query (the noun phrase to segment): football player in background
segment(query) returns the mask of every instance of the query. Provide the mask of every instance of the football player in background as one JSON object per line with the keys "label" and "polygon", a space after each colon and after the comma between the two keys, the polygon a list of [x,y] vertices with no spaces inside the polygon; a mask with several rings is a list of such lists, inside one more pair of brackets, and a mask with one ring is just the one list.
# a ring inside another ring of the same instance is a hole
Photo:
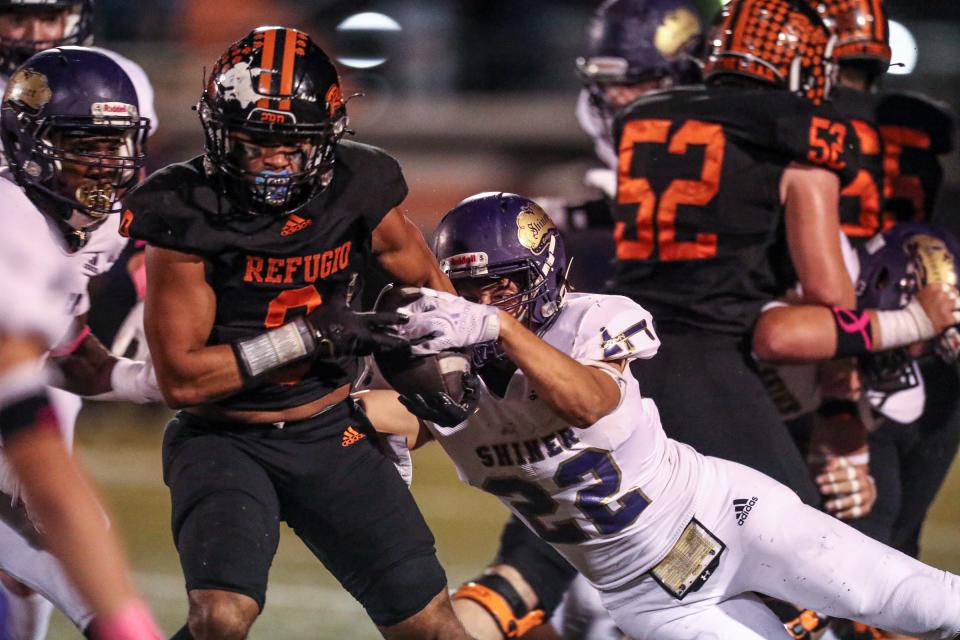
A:
{"label": "football player in background", "polygon": [[205,155],[152,173],[125,201],[124,233],[148,242],[145,320],[148,341],[163,395],[170,406],[183,409],[166,428],[163,449],[164,480],[171,492],[173,533],[189,593],[189,619],[175,639],[244,639],[265,603],[268,572],[279,540],[279,523],[283,519],[365,610],[386,638],[468,638],[452,610],[432,536],[403,480],[378,446],[377,434],[348,398],[360,355],[408,346],[395,332],[399,314],[355,313],[350,307],[359,274],[376,262],[398,281],[453,290],[415,226],[397,208],[408,192],[398,162],[378,148],[342,139],[349,125],[338,73],[324,52],[304,32],[284,27],[259,27],[229,47],[215,64],[197,107],[205,135]]}
{"label": "football player in background", "polygon": [[[35,53],[51,47],[88,44],[93,40],[94,0],[53,0],[40,3],[11,0],[0,0],[0,94],[17,67]],[[6,575],[0,574],[0,588],[7,590],[10,609],[10,633],[13,640],[41,640],[45,635],[53,605],[41,595]],[[126,243],[117,234],[118,216],[107,219],[96,235],[91,235],[89,241],[71,254],[78,269],[82,267],[88,277],[107,272],[116,261]],[[11,527],[0,521],[0,570],[5,566],[5,558],[23,558],[33,555],[26,581],[35,585],[40,581],[49,584],[53,581],[67,583],[49,555],[36,555],[34,549]],[[111,57],[126,73],[136,89],[140,114],[150,122],[150,134],[155,133],[158,125],[152,86],[140,66],[115,52],[101,48],[93,48],[98,52]],[[60,389],[51,388],[50,395],[58,413],[61,429],[70,443],[82,400],[76,395]],[[0,461],[0,487],[9,493],[13,489]],[[142,268],[130,272],[135,284],[141,280],[143,272]],[[67,614],[75,623],[79,623],[78,616]],[[0,157],[0,166],[6,163],[6,157]],[[137,257],[128,264],[136,266]],[[141,351],[136,359],[144,359]]]}
{"label": "football player in background", "polygon": [[855,302],[853,286],[845,271],[839,242],[838,189],[857,175],[858,161],[851,126],[823,101],[830,89],[829,33],[813,11],[778,0],[737,0],[726,6],[705,66],[706,87],[678,89],[641,98],[622,112],[615,129],[619,159],[619,181],[616,214],[617,264],[607,290],[634,298],[649,308],[657,319],[664,357],[631,365],[646,394],[658,402],[669,435],[708,454],[728,458],[764,472],[796,491],[807,504],[820,504],[804,462],[764,388],[750,354],[749,335],[762,307],[798,275],[807,301],[851,308]]}
{"label": "football player in background", "polygon": [[655,404],[631,374],[630,361],[654,358],[660,345],[651,315],[632,300],[619,296],[566,292],[563,242],[553,223],[536,203],[514,194],[486,193],[466,199],[439,222],[434,248],[462,297],[420,288],[424,296],[397,310],[411,319],[399,332],[435,336],[413,347],[414,354],[426,355],[472,346],[480,363],[461,406],[444,393],[426,392],[404,399],[389,391],[371,391],[359,397],[377,428],[407,435],[410,444],[434,437],[456,464],[461,479],[496,496],[595,585],[618,626],[631,638],[754,640],[787,637],[781,621],[755,596],[754,591],[935,638],[951,638],[960,631],[960,577],[934,569],[880,544],[801,501],[793,491],[758,472],[738,464],[703,455],[665,435]]}
{"label": "football player in background", "polygon": [[[2,419],[5,457],[9,467],[3,488],[17,496],[22,489],[29,519],[21,536],[9,526],[14,509],[5,510],[2,569],[50,597],[79,628],[94,638],[159,638],[149,614],[133,590],[114,532],[110,529],[99,504],[69,458],[70,430],[60,420],[40,375],[38,361],[48,357],[62,369],[63,379],[56,382],[75,392],[127,400],[137,399],[152,386],[145,364],[113,358],[84,328],[87,280],[97,269],[97,256],[78,258],[77,251],[118,212],[120,198],[136,181],[144,161],[143,147],[149,122],[139,115],[136,91],[124,71],[108,57],[88,48],[67,47],[34,54],[9,80],[0,111],[0,133],[8,165],[0,175],[4,204],[4,299],[10,303],[2,317],[15,319],[3,341],[6,405]],[[38,537],[63,562],[63,570],[47,552],[35,548]],[[65,568],[82,597],[62,576]],[[69,320],[48,329],[62,313]],[[22,627],[10,628],[11,637],[21,637]],[[21,232],[30,240],[19,246]],[[48,290],[54,283],[58,288],[54,296]]]}
{"label": "football player in background", "polygon": [[[584,85],[577,103],[577,118],[594,143],[596,153],[604,168],[588,171],[584,182],[603,191],[603,198],[573,205],[554,198],[539,199],[560,221],[563,229],[580,230],[589,227],[611,228],[613,222],[610,209],[616,190],[616,155],[613,151],[611,129],[616,112],[629,102],[651,92],[698,82],[699,70],[696,59],[703,49],[703,36],[721,4],[686,0],[607,0],[596,11],[587,30],[586,55],[576,61],[577,71]],[[502,637],[549,637],[550,630],[542,624],[550,620],[562,599],[567,604],[552,621],[564,637],[605,638],[617,633],[594,591],[555,550],[531,532],[519,519],[512,515],[503,531],[496,557],[483,574],[461,586],[454,595],[454,609],[473,637],[498,639]],[[578,262],[588,271],[603,267],[595,255],[584,255]],[[596,274],[587,273],[584,282],[596,281]],[[595,252],[594,242],[583,246],[585,251]],[[565,599],[564,594],[572,584],[574,588]]]}

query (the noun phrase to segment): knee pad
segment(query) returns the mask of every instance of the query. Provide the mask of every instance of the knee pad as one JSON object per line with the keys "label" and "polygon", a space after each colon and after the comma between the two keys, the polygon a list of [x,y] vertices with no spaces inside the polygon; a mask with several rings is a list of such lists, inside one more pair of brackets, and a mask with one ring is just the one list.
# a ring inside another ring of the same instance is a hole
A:
{"label": "knee pad", "polygon": [[528,609],[522,598],[505,577],[490,573],[462,585],[453,596],[453,600],[462,599],[471,600],[485,609],[496,622],[505,638],[520,638],[531,629],[544,623],[545,612],[540,608]]}

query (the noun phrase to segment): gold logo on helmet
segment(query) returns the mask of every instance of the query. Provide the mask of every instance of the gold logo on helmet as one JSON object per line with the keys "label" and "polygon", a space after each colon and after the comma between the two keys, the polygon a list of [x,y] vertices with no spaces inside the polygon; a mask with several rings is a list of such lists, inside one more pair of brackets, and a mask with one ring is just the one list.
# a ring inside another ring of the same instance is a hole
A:
{"label": "gold logo on helmet", "polygon": [[679,8],[668,13],[664,19],[663,23],[658,26],[654,38],[654,45],[659,52],[668,57],[676,55],[691,39],[701,33],[700,21],[693,12],[685,8]]}
{"label": "gold logo on helmet", "polygon": [[912,237],[907,246],[911,253],[916,257],[918,268],[923,272],[919,274],[921,282],[926,284],[935,283],[940,283],[957,286],[957,278],[955,257],[949,250],[942,239],[924,234],[919,234]]}
{"label": "gold logo on helmet", "polygon": [[3,101],[19,103],[31,109],[35,112],[39,112],[52,98],[52,93],[45,75],[31,69],[21,69],[15,73],[8,83],[4,95]]}
{"label": "gold logo on helmet", "polygon": [[550,231],[556,229],[555,225],[542,208],[532,203],[523,208],[516,218],[518,240],[523,246],[529,249],[535,254],[540,254],[546,248]]}

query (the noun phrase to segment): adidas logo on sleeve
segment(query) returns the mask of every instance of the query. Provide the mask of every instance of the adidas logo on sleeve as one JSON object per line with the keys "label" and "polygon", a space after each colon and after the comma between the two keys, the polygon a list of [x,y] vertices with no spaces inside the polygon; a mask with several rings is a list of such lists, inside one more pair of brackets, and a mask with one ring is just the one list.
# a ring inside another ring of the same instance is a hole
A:
{"label": "adidas logo on sleeve", "polygon": [[755,496],[748,499],[737,499],[733,500],[734,512],[739,526],[743,526],[754,506],[759,499]]}

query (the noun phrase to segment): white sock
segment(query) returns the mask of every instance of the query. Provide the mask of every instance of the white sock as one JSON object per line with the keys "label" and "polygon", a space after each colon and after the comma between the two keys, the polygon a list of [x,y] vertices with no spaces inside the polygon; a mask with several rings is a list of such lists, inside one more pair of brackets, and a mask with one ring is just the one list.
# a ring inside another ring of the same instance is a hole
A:
{"label": "white sock", "polygon": [[28,596],[16,595],[4,586],[0,584],[6,596],[9,610],[7,625],[10,640],[45,640],[50,619],[54,606],[40,595],[35,593]]}

